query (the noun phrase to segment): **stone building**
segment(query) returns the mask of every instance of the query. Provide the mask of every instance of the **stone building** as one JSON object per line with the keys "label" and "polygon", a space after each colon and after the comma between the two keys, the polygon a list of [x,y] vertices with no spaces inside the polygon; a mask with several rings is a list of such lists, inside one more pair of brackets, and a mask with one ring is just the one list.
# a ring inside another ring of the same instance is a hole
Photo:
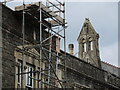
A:
{"label": "stone building", "polygon": [[[2,14],[0,17],[2,16],[2,25],[0,31],[0,55],[2,63],[0,62],[2,67],[2,71],[0,67],[0,73],[2,76],[2,87],[3,89],[8,88],[26,88],[29,90],[33,88],[53,88],[57,87],[62,88],[62,86],[66,88],[70,88],[80,90],[120,90],[120,77],[114,74],[104,70],[101,67],[99,53],[98,40],[99,36],[93,28],[90,23],[88,19],[86,19],[83,27],[79,37],[78,39],[80,51],[79,52],[79,58],[72,55],[73,53],[73,45],[70,45],[70,54],[61,50],[59,50],[59,57],[60,57],[58,61],[58,71],[57,77],[59,80],[58,82],[56,79],[55,71],[51,71],[50,84],[46,83],[48,82],[48,77],[47,77],[49,73],[50,72],[45,70],[49,67],[47,62],[49,53],[42,52],[42,60],[40,63],[40,59],[39,55],[40,51],[35,47],[28,51],[24,50],[24,55],[23,52],[22,25],[22,8],[20,11],[20,8],[15,11],[12,10],[6,6],[1,4],[2,8],[1,10]],[[40,34],[38,22],[35,20],[28,14],[26,14],[25,25],[25,42],[24,47],[26,46],[30,46],[35,44],[40,41],[39,34]],[[55,35],[52,40],[52,51],[56,50],[57,44],[58,44],[60,39],[58,39]],[[42,29],[42,38],[45,39],[50,33],[46,31],[44,26]],[[54,70],[56,66],[55,61],[57,57],[54,55],[52,55],[52,59],[53,67],[50,67]],[[29,9],[36,12],[35,10],[32,10],[32,7],[36,7],[38,5],[34,4],[33,5],[29,5]],[[44,72],[39,72],[40,67],[43,71]],[[85,50],[82,50],[86,47],[86,52],[85,54]],[[47,45],[44,48],[48,49]],[[65,53],[66,57],[64,58],[63,59]],[[44,46],[47,43],[43,43]],[[65,62],[66,60],[66,64],[64,64]],[[86,45],[83,44],[86,43]],[[26,10],[28,9],[27,7]]]}

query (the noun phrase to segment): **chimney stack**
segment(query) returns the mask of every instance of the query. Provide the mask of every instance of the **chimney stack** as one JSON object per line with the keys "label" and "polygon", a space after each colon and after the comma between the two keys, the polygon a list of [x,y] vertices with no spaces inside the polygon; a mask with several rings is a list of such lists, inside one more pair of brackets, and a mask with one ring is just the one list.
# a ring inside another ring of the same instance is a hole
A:
{"label": "chimney stack", "polygon": [[74,53],[74,44],[69,44],[68,49],[69,47],[69,54],[73,55]]}

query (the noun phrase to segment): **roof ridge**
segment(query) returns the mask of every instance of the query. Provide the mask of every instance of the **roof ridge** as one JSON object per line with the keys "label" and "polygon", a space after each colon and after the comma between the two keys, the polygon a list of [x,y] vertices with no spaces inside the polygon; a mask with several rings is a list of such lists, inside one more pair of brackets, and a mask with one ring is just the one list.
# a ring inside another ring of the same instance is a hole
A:
{"label": "roof ridge", "polygon": [[115,68],[116,68],[120,69],[120,67],[109,63],[105,61],[100,61],[102,62]]}

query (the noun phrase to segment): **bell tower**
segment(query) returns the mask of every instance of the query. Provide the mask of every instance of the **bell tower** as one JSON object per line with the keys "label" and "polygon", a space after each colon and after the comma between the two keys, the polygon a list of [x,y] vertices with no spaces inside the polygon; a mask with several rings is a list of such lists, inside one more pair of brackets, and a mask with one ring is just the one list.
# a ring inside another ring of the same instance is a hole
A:
{"label": "bell tower", "polygon": [[83,60],[97,67],[101,68],[101,64],[99,50],[99,46],[98,42],[99,38],[99,35],[95,30],[90,22],[91,21],[87,18],[86,17],[80,33],[77,40],[79,45],[79,50],[78,57]]}

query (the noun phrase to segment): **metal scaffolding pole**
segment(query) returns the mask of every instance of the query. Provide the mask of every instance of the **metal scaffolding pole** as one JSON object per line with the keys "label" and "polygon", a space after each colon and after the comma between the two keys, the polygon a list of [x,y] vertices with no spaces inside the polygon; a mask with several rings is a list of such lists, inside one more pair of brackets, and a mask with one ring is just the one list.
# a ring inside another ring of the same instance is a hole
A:
{"label": "metal scaffolding pole", "polygon": [[[49,71],[48,72],[48,76],[50,76],[51,71],[50,68],[51,70],[50,63],[52,56],[51,58],[52,53],[51,55],[52,47],[52,38],[50,38],[50,43],[49,52],[50,50],[49,54],[48,67]],[[50,77],[48,77],[48,82],[50,85]]]}
{"label": "metal scaffolding pole", "polygon": [[[39,2],[39,15],[40,21],[39,19],[40,24],[39,22],[39,28],[40,40],[40,44],[42,47],[42,42],[41,44],[42,40],[42,15],[41,6],[41,2]],[[41,72],[43,72],[42,71],[42,50],[40,48],[40,61],[39,59],[40,71]],[[39,75],[40,79],[41,80],[39,84],[40,88],[42,88],[42,82],[41,84],[42,78],[42,77],[41,73],[39,73],[41,74]]]}
{"label": "metal scaffolding pole", "polygon": [[[23,38],[22,43],[22,50],[23,48],[22,55],[22,60],[24,61],[25,60],[24,57],[24,52],[25,40],[25,10],[24,12],[25,6],[25,1],[23,0],[23,13],[22,11],[23,15],[22,26],[22,38],[23,36],[22,40]],[[22,88],[24,88],[24,75],[21,75],[22,80],[21,87]],[[23,73],[24,67],[24,63],[23,61],[22,69],[22,73]]]}

